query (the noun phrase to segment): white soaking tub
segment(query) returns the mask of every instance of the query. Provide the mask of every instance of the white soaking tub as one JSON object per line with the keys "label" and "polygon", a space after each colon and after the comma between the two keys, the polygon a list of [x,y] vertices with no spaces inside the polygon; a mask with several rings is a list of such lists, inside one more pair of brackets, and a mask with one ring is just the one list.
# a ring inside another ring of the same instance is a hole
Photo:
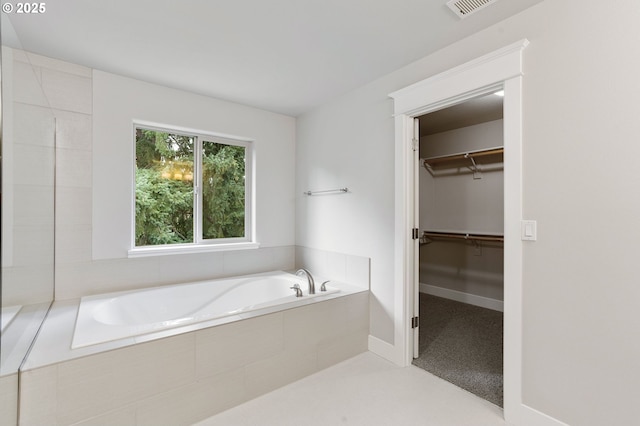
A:
{"label": "white soaking tub", "polygon": [[[281,271],[182,284],[82,297],[78,311],[72,343],[72,349],[155,332],[162,330],[234,315],[280,305],[285,309],[307,303],[312,299],[339,292],[338,288],[327,285],[324,292],[320,291],[321,282],[316,282],[316,294],[310,296],[306,278],[300,277]],[[297,297],[291,287],[298,283],[303,292],[303,297]]]}

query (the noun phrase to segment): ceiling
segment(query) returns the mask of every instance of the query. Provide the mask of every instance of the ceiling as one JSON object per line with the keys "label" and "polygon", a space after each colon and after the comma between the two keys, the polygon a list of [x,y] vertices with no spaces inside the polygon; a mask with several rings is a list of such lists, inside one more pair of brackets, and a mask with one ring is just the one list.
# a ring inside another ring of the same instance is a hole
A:
{"label": "ceiling", "polygon": [[[46,3],[46,12],[38,15],[2,14],[3,43],[17,48],[102,70],[196,93],[294,116],[302,114],[342,94],[361,86],[542,1],[538,0],[501,0],[461,20],[450,11],[443,0],[268,0],[58,0]],[[12,38],[10,26],[16,32]]]}
{"label": "ceiling", "polygon": [[464,102],[419,117],[419,129],[420,137],[478,124],[503,118],[503,97],[492,93],[487,95],[470,99]]}

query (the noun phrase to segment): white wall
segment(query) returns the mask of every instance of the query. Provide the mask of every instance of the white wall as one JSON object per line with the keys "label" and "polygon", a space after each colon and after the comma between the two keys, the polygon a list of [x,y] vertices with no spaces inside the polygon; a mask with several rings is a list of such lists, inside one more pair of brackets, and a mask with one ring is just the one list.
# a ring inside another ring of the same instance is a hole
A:
{"label": "white wall", "polygon": [[387,94],[526,37],[531,43],[524,52],[523,144],[524,216],[538,221],[538,241],[525,244],[523,280],[523,403],[566,423],[583,425],[632,424],[637,421],[636,396],[640,381],[638,332],[640,324],[636,303],[640,298],[637,262],[640,208],[640,176],[634,169],[640,151],[636,98],[640,91],[640,56],[636,55],[640,6],[635,0],[608,2],[561,0],[542,3],[312,111],[298,120],[297,193],[309,186],[347,185],[354,190],[348,196],[298,201],[297,244],[327,250],[342,246],[346,252],[371,258],[371,288],[376,305],[372,306],[371,334],[393,344],[391,315],[393,311],[393,280],[393,136],[392,103]]}
{"label": "white wall", "polygon": [[256,157],[257,239],[265,247],[291,245],[294,241],[294,215],[293,192],[294,184],[295,118],[285,116],[118,76],[95,70],[94,75],[93,103],[94,107],[93,210],[94,227],[93,259],[123,258],[130,247],[133,180],[133,166],[132,129],[134,119],[254,139]]}
{"label": "white wall", "polygon": [[[439,167],[432,175],[425,167],[420,167],[419,174],[420,209],[419,220],[419,230],[447,231],[477,233],[502,234],[504,227],[504,175],[502,162],[492,163],[478,159],[480,178],[476,179],[464,163],[456,163],[454,168]],[[438,239],[429,244],[420,246],[420,288],[432,293],[442,288],[499,301],[503,301],[503,266],[504,256],[502,244],[479,242],[474,246],[471,241]],[[420,142],[420,157],[424,158],[503,146],[503,119],[488,122],[421,137]],[[452,292],[451,297],[463,296]],[[442,292],[435,295],[443,296]]]}
{"label": "white wall", "polygon": [[[381,96],[379,91],[359,90],[327,106],[298,118],[298,136],[296,156],[296,241],[299,246],[362,256],[370,258],[371,278],[370,287],[371,291],[370,324],[373,335],[384,340],[393,340],[393,236],[391,232],[394,226],[393,205],[393,125],[391,104],[386,97],[386,88]],[[332,189],[348,186],[350,193],[337,195],[311,196],[302,195],[303,191]]]}
{"label": "white wall", "polygon": [[[503,169],[502,163],[489,163],[479,158],[480,179],[475,179],[467,167],[451,168],[438,167],[432,175],[424,166],[419,168],[420,213],[419,217],[420,229],[502,234],[504,218],[503,205],[504,192]],[[502,146],[503,142],[503,119],[452,130],[420,138],[420,157],[424,158]]]}
{"label": "white wall", "polygon": [[[58,130],[58,172],[56,211],[56,299],[78,298],[84,295],[276,269],[293,268],[295,262],[294,235],[294,182],[295,118],[163,87],[95,70],[83,69],[84,76],[65,74],[54,86],[57,93],[66,95],[67,109],[82,111],[81,115],[68,115]],[[261,249],[173,255],[128,259],[127,252],[131,244],[133,196],[133,120],[141,120],[175,126],[239,136],[254,139],[256,162],[256,235]],[[59,67],[77,67],[60,61],[46,59]]]}

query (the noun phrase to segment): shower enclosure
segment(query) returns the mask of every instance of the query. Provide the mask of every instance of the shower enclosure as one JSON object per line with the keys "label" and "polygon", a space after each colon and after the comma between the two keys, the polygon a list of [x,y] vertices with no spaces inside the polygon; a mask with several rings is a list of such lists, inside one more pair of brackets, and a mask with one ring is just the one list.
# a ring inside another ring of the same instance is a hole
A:
{"label": "shower enclosure", "polygon": [[0,200],[1,222],[1,257],[2,263],[0,287],[1,317],[0,346],[0,424],[18,424],[18,390],[21,366],[53,299],[55,268],[55,159],[56,155],[55,132],[56,128],[54,112],[48,102],[38,64],[32,62],[33,57],[22,50],[19,37],[14,30],[8,14],[2,14],[0,22],[2,50],[0,57],[1,103],[1,195]]}

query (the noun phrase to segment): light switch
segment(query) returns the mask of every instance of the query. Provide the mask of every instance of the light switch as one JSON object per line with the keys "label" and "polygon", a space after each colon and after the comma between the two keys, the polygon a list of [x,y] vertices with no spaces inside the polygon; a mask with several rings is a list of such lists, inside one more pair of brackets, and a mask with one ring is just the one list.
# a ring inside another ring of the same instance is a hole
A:
{"label": "light switch", "polygon": [[537,241],[537,222],[534,220],[523,220],[521,223],[521,239],[529,241]]}

